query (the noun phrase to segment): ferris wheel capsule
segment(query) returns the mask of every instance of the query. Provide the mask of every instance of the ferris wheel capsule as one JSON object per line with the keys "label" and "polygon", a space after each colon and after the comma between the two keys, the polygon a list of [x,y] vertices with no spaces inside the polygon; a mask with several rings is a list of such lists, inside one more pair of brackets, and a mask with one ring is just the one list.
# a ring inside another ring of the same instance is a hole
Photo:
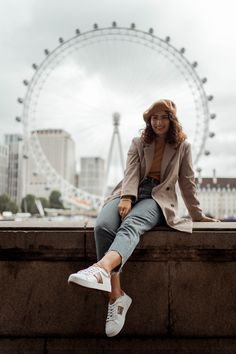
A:
{"label": "ferris wheel capsule", "polygon": [[208,150],[207,150],[204,152],[205,156],[209,156],[210,155],[210,151]]}
{"label": "ferris wheel capsule", "polygon": [[207,82],[207,78],[205,76],[202,80],[202,82],[203,84]]}
{"label": "ferris wheel capsule", "polygon": [[150,28],[149,30],[149,34],[153,34],[154,32],[153,28]]}
{"label": "ferris wheel capsule", "polygon": [[44,51],[45,55],[49,55],[50,53],[48,49],[45,49]]}
{"label": "ferris wheel capsule", "polygon": [[15,120],[18,122],[21,122],[21,117],[17,116],[16,118],[15,116]]}
{"label": "ferris wheel capsule", "polygon": [[208,98],[208,101],[212,101],[214,97],[213,95],[210,95],[206,98]]}
{"label": "ferris wheel capsule", "polygon": [[184,54],[186,50],[185,49],[183,46],[180,50],[180,53],[183,54]]}
{"label": "ferris wheel capsule", "polygon": [[112,27],[115,28],[117,27],[117,25],[116,21],[113,21],[112,23]]}
{"label": "ferris wheel capsule", "polygon": [[29,82],[27,80],[23,80],[23,84],[26,86],[28,86]]}
{"label": "ferris wheel capsule", "polygon": [[76,35],[80,35],[80,30],[78,29],[75,30]]}
{"label": "ferris wheel capsule", "polygon": [[211,119],[215,119],[216,117],[216,113],[215,115],[214,113],[210,115],[210,117]]}
{"label": "ferris wheel capsule", "polygon": [[165,38],[165,42],[169,43],[170,41],[170,36],[168,36]]}

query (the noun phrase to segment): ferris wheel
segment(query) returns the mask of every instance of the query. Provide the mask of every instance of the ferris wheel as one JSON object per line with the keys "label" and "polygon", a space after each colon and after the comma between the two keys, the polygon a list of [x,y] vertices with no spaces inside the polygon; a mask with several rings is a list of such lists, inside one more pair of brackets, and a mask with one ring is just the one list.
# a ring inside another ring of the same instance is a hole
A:
{"label": "ferris wheel", "polygon": [[23,122],[25,147],[32,156],[39,171],[46,176],[48,186],[59,186],[63,198],[85,208],[97,208],[101,205],[103,197],[98,195],[94,195],[75,187],[59,175],[49,162],[42,149],[37,133],[38,128],[45,128],[48,124],[55,126],[59,122],[65,126],[70,122],[71,130],[76,133],[75,138],[81,142],[80,150],[84,153],[92,155],[99,154],[106,158],[111,133],[110,126],[111,117],[118,111],[122,122],[120,126],[124,149],[128,148],[131,137],[138,133],[137,126],[142,124],[142,114],[152,102],[160,98],[171,98],[180,109],[177,113],[192,144],[193,162],[195,166],[203,154],[211,154],[205,148],[208,137],[214,137],[214,133],[209,130],[210,120],[215,119],[216,115],[210,112],[209,103],[213,98],[212,94],[207,96],[204,86],[208,79],[199,77],[195,67],[199,64],[195,61],[191,62],[185,57],[185,48],[177,49],[171,43],[169,35],[163,39],[155,35],[152,27],[148,31],[138,30],[133,22],[129,28],[119,27],[114,21],[111,27],[101,28],[94,24],[93,29],[82,33],[77,28],[74,36],[66,40],[60,37],[58,46],[52,51],[44,50],[45,57],[40,64],[31,64],[35,71],[31,79],[22,81],[27,88],[25,98],[18,98],[18,102],[23,105],[22,117],[16,117],[17,122]]}

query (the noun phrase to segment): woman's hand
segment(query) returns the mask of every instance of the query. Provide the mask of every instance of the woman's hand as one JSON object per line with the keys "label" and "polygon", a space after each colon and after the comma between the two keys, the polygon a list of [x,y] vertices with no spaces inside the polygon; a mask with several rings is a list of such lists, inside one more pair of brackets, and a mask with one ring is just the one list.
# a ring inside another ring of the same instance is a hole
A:
{"label": "woman's hand", "polygon": [[132,203],[131,199],[126,198],[122,198],[120,201],[120,203],[118,205],[118,210],[122,220],[123,220],[130,211],[132,207]]}
{"label": "woman's hand", "polygon": [[220,222],[220,220],[218,219],[212,218],[205,215],[203,215],[201,220],[199,221],[202,222]]}

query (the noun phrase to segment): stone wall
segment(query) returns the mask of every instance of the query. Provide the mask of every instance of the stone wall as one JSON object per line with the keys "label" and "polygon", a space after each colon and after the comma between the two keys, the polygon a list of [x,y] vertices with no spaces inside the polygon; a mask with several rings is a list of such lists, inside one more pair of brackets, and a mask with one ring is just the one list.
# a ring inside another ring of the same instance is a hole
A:
{"label": "stone wall", "polygon": [[177,232],[165,227],[157,228],[145,234],[131,257],[122,270],[122,288],[132,297],[133,303],[127,315],[126,323],[122,331],[117,337],[107,338],[104,333],[104,328],[107,309],[107,294],[67,283],[69,274],[90,265],[96,260],[95,248],[92,225],[86,227],[73,223],[26,223],[1,222],[0,232],[0,354],[28,353],[33,354],[56,354],[133,353],[137,354],[146,353],[196,353],[236,353],[236,223],[195,223],[193,234]]}

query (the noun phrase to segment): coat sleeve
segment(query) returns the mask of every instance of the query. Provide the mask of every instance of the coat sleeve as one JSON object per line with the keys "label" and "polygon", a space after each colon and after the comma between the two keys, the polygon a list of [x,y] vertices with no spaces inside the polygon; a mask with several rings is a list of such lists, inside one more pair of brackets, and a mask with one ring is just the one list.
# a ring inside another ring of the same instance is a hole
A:
{"label": "coat sleeve", "polygon": [[134,138],[129,149],[127,154],[126,167],[124,173],[124,177],[122,182],[121,197],[127,195],[132,196],[135,201],[137,199],[139,182],[140,182],[140,158],[136,141],[136,139]]}
{"label": "coat sleeve", "polygon": [[188,142],[185,147],[183,156],[179,172],[179,179],[178,179],[180,190],[186,206],[193,221],[200,221],[203,215],[199,200],[197,196],[196,186],[195,182],[194,173],[192,165],[192,159],[191,146]]}

